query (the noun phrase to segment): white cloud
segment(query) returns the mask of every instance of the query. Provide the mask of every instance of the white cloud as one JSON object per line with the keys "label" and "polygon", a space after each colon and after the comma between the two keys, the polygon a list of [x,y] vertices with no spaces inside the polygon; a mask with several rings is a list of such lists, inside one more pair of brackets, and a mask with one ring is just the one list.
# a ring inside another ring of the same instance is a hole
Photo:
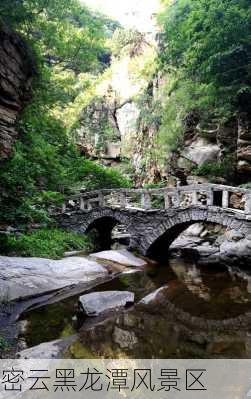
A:
{"label": "white cloud", "polygon": [[96,9],[116,19],[123,25],[127,27],[135,27],[139,30],[143,32],[149,32],[153,31],[154,27],[154,22],[151,17],[153,13],[155,13],[158,11],[160,0],[105,0],[82,0],[80,1],[95,10]]}

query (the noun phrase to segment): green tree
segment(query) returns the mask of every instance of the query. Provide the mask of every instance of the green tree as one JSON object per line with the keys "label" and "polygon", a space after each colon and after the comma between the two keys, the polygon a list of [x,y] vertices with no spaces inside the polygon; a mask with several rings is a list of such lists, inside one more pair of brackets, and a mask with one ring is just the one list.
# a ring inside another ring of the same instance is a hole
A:
{"label": "green tree", "polygon": [[[0,5],[1,22],[7,24],[22,35],[32,49],[36,59],[37,67],[37,77],[33,87],[33,100],[26,108],[20,119],[18,128],[21,138],[14,148],[13,155],[8,161],[0,163],[0,220],[20,223],[48,221],[47,206],[62,199],[61,195],[68,191],[78,183],[82,186],[81,180],[85,179],[89,172],[81,173],[85,163],[74,146],[72,138],[67,128],[66,110],[71,106],[78,95],[89,83],[85,73],[96,75],[104,69],[103,56],[107,54],[106,41],[111,35],[117,24],[101,15],[95,15],[77,0],[1,0]],[[107,184],[111,180],[108,171]],[[102,169],[102,173],[106,177],[106,171]]]}
{"label": "green tree", "polygon": [[247,99],[247,93],[251,93],[251,71],[250,66],[251,48],[250,44],[251,38],[251,9],[249,0],[178,0],[174,2],[164,1],[165,9],[160,18],[164,31],[162,42],[161,60],[169,71],[178,69],[186,79],[190,79],[197,84],[206,84],[215,89],[211,104],[224,112],[244,106],[243,96]]}

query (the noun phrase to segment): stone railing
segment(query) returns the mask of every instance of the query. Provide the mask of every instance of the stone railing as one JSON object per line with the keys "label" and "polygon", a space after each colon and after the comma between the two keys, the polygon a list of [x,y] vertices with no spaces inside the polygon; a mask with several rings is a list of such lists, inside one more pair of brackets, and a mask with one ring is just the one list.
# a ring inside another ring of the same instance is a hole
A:
{"label": "stone railing", "polygon": [[113,208],[154,210],[155,209],[167,209],[180,207],[185,208],[192,206],[217,207],[225,209],[232,209],[233,211],[251,214],[251,190],[228,186],[212,184],[200,184],[173,188],[151,189],[117,189],[109,190],[105,189],[97,191],[87,192],[82,192],[68,198],[63,206],[62,212],[79,209],[83,211],[89,211],[94,208],[107,207]]}

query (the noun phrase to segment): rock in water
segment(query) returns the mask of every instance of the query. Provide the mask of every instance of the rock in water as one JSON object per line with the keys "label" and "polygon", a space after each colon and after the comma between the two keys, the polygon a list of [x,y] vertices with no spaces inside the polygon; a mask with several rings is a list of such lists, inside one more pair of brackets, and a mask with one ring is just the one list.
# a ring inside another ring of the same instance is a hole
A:
{"label": "rock in water", "polygon": [[61,339],[55,340],[56,341],[46,342],[41,344],[21,351],[17,353],[17,358],[22,359],[59,359],[63,358],[64,354],[64,353],[68,348],[77,338],[75,335]]}
{"label": "rock in water", "polygon": [[104,277],[108,277],[108,271],[102,266],[96,262],[87,259],[83,257],[73,257],[60,260],[54,260],[38,258],[4,257],[0,255],[0,300],[8,301],[42,294],[69,286],[84,283],[88,283]]}
{"label": "rock in water", "polygon": [[97,259],[108,260],[118,263],[122,265],[128,266],[141,267],[146,265],[146,262],[140,258],[139,258],[135,256],[130,252],[126,250],[107,250],[109,251],[104,251],[97,253],[92,254],[91,257],[93,257]]}
{"label": "rock in water", "polygon": [[84,295],[79,298],[80,305],[85,313],[89,316],[97,316],[103,312],[125,306],[129,304],[134,302],[134,293],[126,291],[107,291],[103,292],[97,292]]}
{"label": "rock in water", "polygon": [[163,295],[168,288],[168,286],[163,286],[153,292],[149,294],[143,298],[138,302],[140,304],[147,305],[155,303],[161,295],[162,293]]}

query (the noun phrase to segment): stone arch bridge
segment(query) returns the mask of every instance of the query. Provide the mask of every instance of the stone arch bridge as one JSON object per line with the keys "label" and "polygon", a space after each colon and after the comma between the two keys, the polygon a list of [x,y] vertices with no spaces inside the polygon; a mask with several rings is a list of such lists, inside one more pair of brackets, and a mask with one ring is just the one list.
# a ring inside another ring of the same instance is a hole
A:
{"label": "stone arch bridge", "polygon": [[130,248],[136,250],[142,255],[157,259],[166,254],[170,245],[186,228],[195,223],[202,222],[217,223],[231,230],[237,230],[245,236],[251,235],[251,190],[222,185],[208,184],[194,185],[174,188],[152,189],[124,189],[104,190],[89,192],[81,192],[67,199],[61,211],[57,216],[58,223],[62,227],[80,233],[86,233],[93,229],[97,231],[102,244],[102,249],[110,249],[111,241],[111,232],[118,223],[124,225],[130,237]]}

